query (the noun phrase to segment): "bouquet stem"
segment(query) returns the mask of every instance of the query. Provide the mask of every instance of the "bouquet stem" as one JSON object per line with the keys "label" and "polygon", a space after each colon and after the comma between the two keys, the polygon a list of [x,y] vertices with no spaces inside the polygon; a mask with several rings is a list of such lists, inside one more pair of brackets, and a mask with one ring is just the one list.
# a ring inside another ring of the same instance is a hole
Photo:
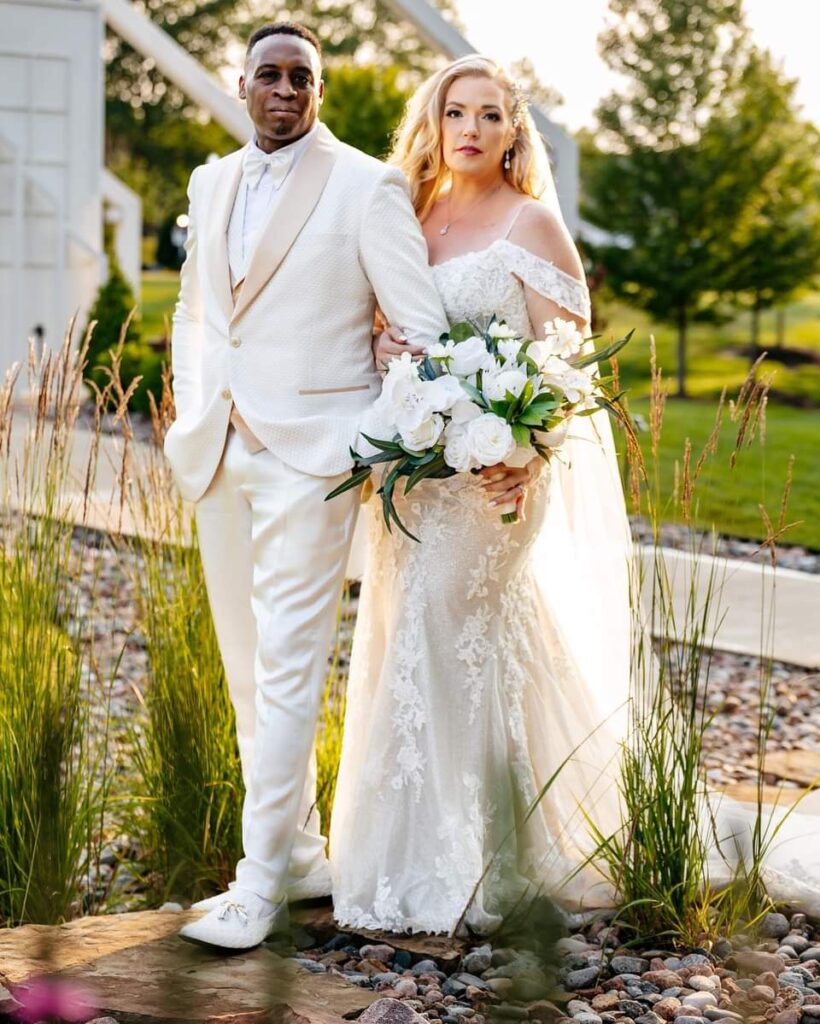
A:
{"label": "bouquet stem", "polygon": [[519,518],[517,510],[512,512],[502,514],[501,518],[503,523],[510,524],[518,522]]}

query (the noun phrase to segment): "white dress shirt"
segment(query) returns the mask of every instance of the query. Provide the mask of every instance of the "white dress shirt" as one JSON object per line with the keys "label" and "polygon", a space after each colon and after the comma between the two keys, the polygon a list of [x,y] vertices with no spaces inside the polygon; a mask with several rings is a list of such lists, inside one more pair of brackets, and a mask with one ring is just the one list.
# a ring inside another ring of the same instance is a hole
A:
{"label": "white dress shirt", "polygon": [[[243,280],[261,230],[272,214],[283,185],[296,166],[301,156],[310,143],[318,127],[318,122],[305,136],[269,155],[258,149],[259,154],[271,163],[260,176],[258,172],[258,162],[254,161],[255,153],[245,160],[242,176],[229,222],[227,236],[232,290]],[[255,138],[249,145],[258,148]],[[251,161],[257,163],[256,167],[248,168]]]}

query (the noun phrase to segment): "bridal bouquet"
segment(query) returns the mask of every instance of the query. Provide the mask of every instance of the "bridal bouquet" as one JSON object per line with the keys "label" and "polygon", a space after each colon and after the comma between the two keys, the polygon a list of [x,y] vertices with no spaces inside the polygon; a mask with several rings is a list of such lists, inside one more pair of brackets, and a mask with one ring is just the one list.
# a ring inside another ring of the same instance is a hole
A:
{"label": "bridal bouquet", "polygon": [[[631,334],[596,352],[582,353],[584,339],[573,322],[557,318],[545,324],[545,340],[524,340],[494,318],[485,331],[469,323],[457,324],[416,363],[408,352],[389,364],[380,396],[366,414],[361,426],[359,451],[350,449],[355,463],[349,478],[327,496],[328,500],[367,481],[376,465],[386,466],[379,491],[387,528],[393,523],[415,541],[396,513],[393,497],[397,485],[402,478],[406,495],[424,478],[444,478],[499,464],[523,466],[536,456],[548,459],[564,444],[572,417],[589,415],[602,406],[615,410],[618,399],[607,387],[609,380],[596,375],[595,364],[613,355],[629,341]],[[516,522],[517,515],[514,504],[500,508],[503,522]]]}

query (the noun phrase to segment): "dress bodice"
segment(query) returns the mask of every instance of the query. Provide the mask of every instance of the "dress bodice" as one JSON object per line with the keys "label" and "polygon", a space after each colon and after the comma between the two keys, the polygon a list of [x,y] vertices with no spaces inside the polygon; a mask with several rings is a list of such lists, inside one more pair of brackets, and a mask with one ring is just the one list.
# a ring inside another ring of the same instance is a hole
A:
{"label": "dress bodice", "polygon": [[434,278],[450,323],[469,320],[484,328],[494,314],[500,320],[504,320],[513,331],[523,336],[533,336],[533,327],[528,316],[524,284],[588,322],[590,315],[589,295],[585,284],[577,280],[550,263],[507,239],[498,239],[486,248],[458,255],[432,267]]}

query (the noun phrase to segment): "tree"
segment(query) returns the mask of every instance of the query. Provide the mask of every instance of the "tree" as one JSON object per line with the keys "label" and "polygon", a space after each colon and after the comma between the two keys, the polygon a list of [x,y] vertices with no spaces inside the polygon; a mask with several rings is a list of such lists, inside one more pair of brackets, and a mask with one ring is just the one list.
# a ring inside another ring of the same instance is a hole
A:
{"label": "tree", "polygon": [[[215,72],[242,61],[242,41],[261,23],[281,19],[300,21],[316,32],[323,44],[329,77],[339,65],[371,63],[383,67],[386,78],[372,73],[377,99],[383,99],[385,108],[377,120],[391,128],[395,118],[396,75],[390,78],[389,68],[396,65],[408,86],[430,71],[440,57],[420,41],[414,27],[398,20],[382,0],[358,0],[355,4],[316,0],[288,3],[259,4],[256,0],[193,0],[181,6],[174,0],[143,0],[147,14],[208,68]],[[185,189],[191,169],[212,154],[223,155],[237,146],[235,140],[201,111],[176,87],[158,72],[152,60],[141,55],[111,33],[106,40],[106,158],[109,168],[143,197],[145,224],[153,229],[185,207]],[[452,0],[438,0],[448,17],[455,18]],[[374,125],[364,134],[369,146],[381,128]],[[355,117],[336,118],[351,130],[357,127]],[[358,145],[358,135],[352,132],[342,139]],[[338,105],[329,99],[328,110],[338,114]],[[368,100],[371,117],[375,115],[375,101]],[[356,80],[360,91],[367,75]]]}
{"label": "tree", "polygon": [[782,303],[820,273],[820,178],[817,173],[817,155],[820,150],[820,134],[814,125],[801,119],[794,98],[796,82],[785,78],[773,64],[769,53],[754,52],[744,72],[740,105],[731,119],[714,127],[734,133],[744,124],[750,143],[746,150],[746,169],[756,179],[746,209],[738,220],[731,241],[734,256],[729,287],[747,302],[752,314],[750,349],[752,363],[759,355],[759,323],[761,311]]}
{"label": "tree", "polygon": [[402,115],[410,91],[398,85],[399,69],[391,66],[339,64],[325,70],[326,90],[321,116],[324,122],[342,140],[376,157],[384,157],[390,149],[390,138]]}
{"label": "tree", "polygon": [[747,33],[742,21],[741,0],[610,0],[610,9],[617,19],[601,37],[600,52],[610,67],[628,80],[625,88],[606,97],[597,109],[599,157],[589,161],[584,215],[628,243],[599,246],[596,254],[606,267],[608,283],[616,293],[677,327],[677,394],[685,395],[687,330],[691,319],[718,315],[730,254],[727,242],[735,219],[745,205],[751,185],[735,173],[743,155],[738,148],[718,149],[705,130],[736,96],[748,53]]}

